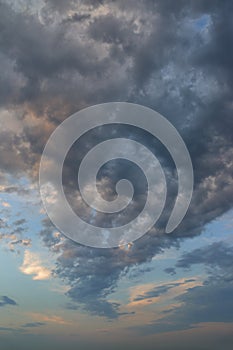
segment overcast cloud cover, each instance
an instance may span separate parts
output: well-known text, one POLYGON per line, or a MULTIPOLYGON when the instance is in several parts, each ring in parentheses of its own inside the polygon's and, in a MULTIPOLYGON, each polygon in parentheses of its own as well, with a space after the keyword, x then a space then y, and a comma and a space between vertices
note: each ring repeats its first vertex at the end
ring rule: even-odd
MULTIPOLYGON (((69 286, 65 292, 69 300, 64 307, 70 310, 83 310, 89 314, 113 320, 133 315, 135 311, 130 309, 122 310, 122 305, 108 296, 116 290, 121 278, 134 268, 137 279, 141 275, 145 265, 166 249, 179 246, 186 239, 203 235, 206 226, 232 208, 233 202, 233 99, 233 20, 233 3, 229 0, 101 0, 86 0, 2 1, 0 3, 0 109, 1 121, 0 140, 1 192, 5 194, 15 194, 30 201, 30 192, 34 197, 32 203, 37 204, 39 200, 37 186, 40 157, 48 137, 56 127, 71 114, 85 107, 104 102, 123 101, 141 104, 154 109, 166 117, 178 130, 185 141, 193 162, 195 180, 193 197, 190 208, 181 225, 169 236, 164 231, 177 192, 177 179, 174 165, 163 147, 148 134, 136 130, 134 137, 158 154, 165 169, 169 188, 166 209, 158 223, 147 235, 137 241, 128 249, 93 249, 78 245, 59 234, 53 234, 56 230, 44 215, 41 220, 40 244, 55 255, 54 264, 50 271, 59 281, 63 281, 69 286)), ((129 331, 138 336, 190 329, 201 323, 233 323, 233 282, 232 267, 233 259, 232 246, 221 242, 221 232, 218 242, 183 254, 174 266, 166 267, 167 277, 174 276, 180 271, 200 265, 205 274, 198 286, 188 286, 192 282, 185 280, 155 286, 142 295, 135 295, 134 302, 156 298, 175 288, 183 288, 188 292, 175 297, 176 305, 159 320, 137 326, 129 325, 129 331)), ((15 251, 15 246, 30 247, 33 241, 25 226, 27 222, 15 219, 14 223, 0 222, 2 230, 0 240, 9 240, 10 250, 15 251)), ((108 129, 97 130, 87 135, 87 139, 74 146, 78 163, 89 148, 107 138, 123 134, 132 137, 132 130, 117 128, 112 131, 108 129)), ((77 193, 74 189, 74 164, 71 152, 65 165, 64 176, 65 191, 71 202, 75 202, 77 193)), ((123 173, 136 178, 141 176, 124 163, 115 163, 105 169, 111 186, 123 173)), ((138 195, 132 208, 123 214, 123 219, 130 217, 142 207, 145 199, 142 193, 144 188, 141 179, 137 189, 138 195)), ((47 321, 25 322, 24 328, 41 328, 47 321)), ((14 300, 4 296, 0 301, 0 307, 17 304, 14 300)), ((90 212, 79 203, 75 208, 90 217, 90 212)), ((103 223, 108 219, 102 215, 97 216, 95 221, 103 223)), ((102 188, 103 196, 109 194, 106 188, 102 188)), ((224 349, 230 349, 231 344, 227 342, 224 349)), ((4 207, 2 212, 12 209, 4 207)))

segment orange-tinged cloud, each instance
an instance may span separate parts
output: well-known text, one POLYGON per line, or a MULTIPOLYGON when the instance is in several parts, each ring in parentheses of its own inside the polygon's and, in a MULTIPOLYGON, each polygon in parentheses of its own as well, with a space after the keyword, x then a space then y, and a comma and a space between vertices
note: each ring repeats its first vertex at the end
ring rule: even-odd
POLYGON ((30 252, 29 250, 26 250, 24 254, 24 259, 23 263, 20 268, 20 271, 27 275, 33 275, 33 280, 46 280, 50 278, 51 277, 51 273, 50 269, 42 265, 42 264, 41 260, 38 254, 30 252))
POLYGON ((140 285, 136 287, 130 288, 130 301, 127 307, 143 307, 152 304, 160 302, 166 302, 166 300, 171 300, 179 295, 186 293, 187 289, 193 287, 202 285, 202 283, 198 277, 195 277, 188 280, 184 279, 180 279, 175 281, 170 282, 153 284, 154 283, 140 285), (165 292, 158 296, 152 297, 147 297, 147 293, 156 288, 169 285, 174 283, 174 286, 170 288, 165 292), (137 300, 138 295, 142 297, 141 300, 137 300))
POLYGON ((65 320, 60 316, 54 315, 48 315, 37 313, 33 313, 29 315, 35 319, 38 323, 38 321, 43 322, 53 323, 61 325, 67 325, 71 323, 65 320))
POLYGON ((4 202, 1 203, 3 207, 7 208, 11 207, 10 203, 4 201, 4 202))

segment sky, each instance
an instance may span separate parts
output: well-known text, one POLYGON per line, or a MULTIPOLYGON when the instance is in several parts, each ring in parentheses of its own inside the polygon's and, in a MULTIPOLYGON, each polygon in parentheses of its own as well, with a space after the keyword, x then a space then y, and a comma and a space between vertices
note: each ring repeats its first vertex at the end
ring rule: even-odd
POLYGON ((40 349, 44 346, 53 349, 119 349, 126 345, 128 349, 195 350, 231 350, 233 343, 233 155, 233 64, 233 24, 232 19, 233 3, 229 0, 23 0, 0 0, 0 214, 0 343, 3 350, 40 349), (100 195, 111 200, 115 196, 114 187, 120 178, 131 178, 136 190, 133 204, 120 216, 108 216, 91 211, 78 200, 79 192, 76 181, 77 168, 87 151, 102 141, 120 136, 139 141, 157 155, 164 169, 168 186, 166 205, 159 220, 149 232, 131 244, 109 249, 91 248, 70 240, 53 225, 46 214, 40 197, 38 178, 40 159, 47 140, 53 131, 72 114, 92 105, 109 102, 130 102, 148 107, 162 114, 174 125, 184 140, 192 160, 194 175, 194 191, 189 209, 180 225, 169 235, 165 229, 177 192, 178 178, 172 158, 162 144, 147 132, 134 128, 113 125, 93 129, 72 146, 64 163, 63 176, 64 193, 76 211, 87 220, 103 227, 132 219, 143 208, 146 198, 146 181, 138 168, 121 160, 104 165, 99 175, 100 195))

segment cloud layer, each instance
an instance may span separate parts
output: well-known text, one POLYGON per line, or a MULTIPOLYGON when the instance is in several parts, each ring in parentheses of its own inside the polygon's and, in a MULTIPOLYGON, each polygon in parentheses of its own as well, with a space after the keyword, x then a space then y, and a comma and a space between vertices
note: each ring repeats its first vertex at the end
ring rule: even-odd
MULTIPOLYGON (((183 222, 172 236, 165 236, 164 230, 176 192, 177 181, 174 165, 164 149, 148 135, 137 131, 135 137, 158 153, 165 168, 169 186, 168 206, 156 228, 128 249, 101 250, 85 248, 54 234, 54 230, 45 219, 41 236, 44 244, 59 255, 54 273, 70 285, 68 295, 71 299, 70 309, 77 307, 77 302, 82 304, 85 309, 94 314, 115 318, 120 314, 119 305, 106 299, 116 286, 120 277, 133 266, 149 261, 165 248, 178 243, 180 239, 201 234, 205 225, 231 208, 233 203, 232 168, 233 141, 232 136, 232 95, 233 91, 232 44, 233 37, 232 16, 233 5, 231 1, 173 1, 169 0, 83 1, 47 0, 35 9, 14 9, 5 1, 1 2, 0 64, 3 72, 0 77, 1 137, 0 161, 2 179, 26 177, 32 182, 37 181, 39 160, 45 143, 55 127, 71 113, 93 104, 114 101, 128 101, 148 106, 155 109, 164 115, 177 127, 184 139, 190 152, 194 166, 195 186, 191 207, 183 222)), ((107 130, 96 130, 87 139, 76 146, 78 162, 90 146, 106 138, 107 130)), ((68 159, 64 172, 66 194, 74 203, 78 191, 74 189, 74 165, 68 159)), ((33 274, 35 279, 48 278, 50 273, 37 262, 32 262, 27 255, 22 268, 24 272, 33 274)), ((105 174, 114 183, 116 171, 116 165, 105 169, 105 174)), ((6 192, 27 191, 11 184, 5 187, 6 192)), ((120 166, 117 176, 131 173, 125 164, 120 166)), ((90 213, 78 203, 76 207, 90 217, 90 213)), ((132 130, 124 129, 125 136, 132 136, 132 130)), ((107 220, 101 215, 95 219, 103 223, 107 220)), ((143 199, 142 195, 138 200, 136 208, 142 205, 143 199)), ((123 130, 114 130, 113 134, 119 135, 123 130)), ((183 261, 179 262, 180 266, 185 263, 185 256, 183 261)))

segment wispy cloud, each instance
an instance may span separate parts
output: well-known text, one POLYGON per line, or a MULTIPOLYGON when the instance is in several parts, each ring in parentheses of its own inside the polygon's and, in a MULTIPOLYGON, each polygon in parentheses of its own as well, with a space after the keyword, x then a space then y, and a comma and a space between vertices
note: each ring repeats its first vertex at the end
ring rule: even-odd
POLYGON ((16 306, 17 304, 14 300, 6 296, 2 296, 1 298, 0 296, 0 307, 3 307, 8 305, 12 306, 16 306))
POLYGON ((35 323, 54 323, 60 325, 66 325, 70 324, 70 322, 66 320, 62 317, 57 315, 49 315, 38 313, 31 313, 30 316, 38 321, 35 323))
POLYGON ((24 328, 34 328, 41 327, 47 324, 43 322, 29 322, 31 323, 27 323, 21 326, 24 328))
POLYGON ((162 302, 160 301, 167 302, 171 302, 172 299, 187 292, 189 288, 192 288, 203 284, 198 277, 187 279, 182 279, 171 282, 145 284, 130 288, 130 302, 127 307, 136 307, 140 306, 140 307, 155 303, 162 302))

